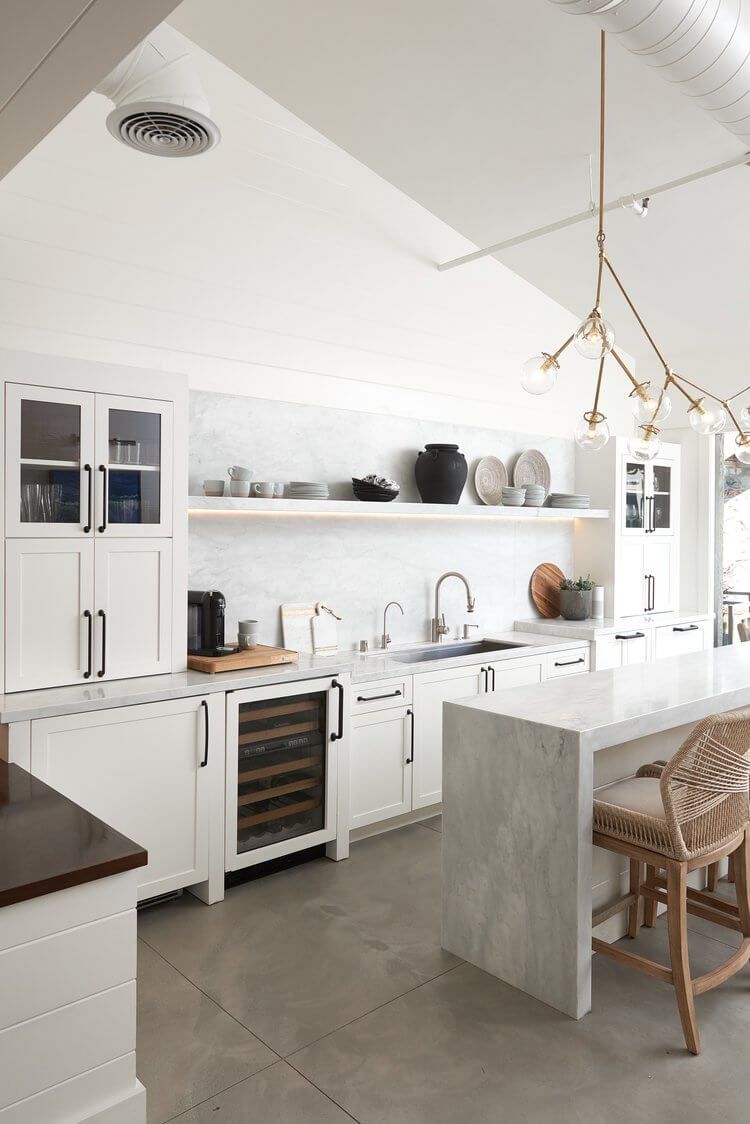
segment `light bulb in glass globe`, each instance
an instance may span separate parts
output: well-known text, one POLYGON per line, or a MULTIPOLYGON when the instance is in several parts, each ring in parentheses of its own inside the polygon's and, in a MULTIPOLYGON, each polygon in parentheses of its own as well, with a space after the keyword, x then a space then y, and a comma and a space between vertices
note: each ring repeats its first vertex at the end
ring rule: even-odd
POLYGON ((742 464, 750 465, 750 433, 741 433, 736 439, 736 444, 735 455, 742 464))
POLYGON ((597 451, 604 447, 610 436, 609 427, 603 414, 597 413, 586 413, 579 422, 574 433, 574 439, 580 448, 591 451, 597 451))
POLYGON ((575 332, 573 341, 576 349, 582 356, 591 359, 598 360, 611 351, 615 340, 614 330, 610 324, 602 318, 598 311, 594 310, 579 327, 575 332))
POLYGON ((741 423, 746 430, 750 430, 750 406, 744 406, 741 410, 740 415, 740 419, 741 423))
POLYGON ((522 366, 521 384, 524 390, 531 394, 540 395, 548 392, 555 384, 559 364, 554 357, 546 353, 542 353, 527 360, 522 366))
POLYGON ((690 424, 695 431, 702 435, 708 435, 715 434, 724 429, 727 418, 724 408, 719 403, 701 397, 695 405, 690 407, 688 413, 690 424))
POLYGON ((657 390, 651 391, 649 383, 642 383, 631 392, 631 410, 638 426, 649 425, 664 421, 670 416, 672 405, 671 400, 665 392, 657 390))
POLYGON ((660 451, 662 442, 657 429, 653 425, 648 424, 637 427, 633 435, 628 441, 628 452, 633 459, 640 462, 646 462, 655 458, 660 451))

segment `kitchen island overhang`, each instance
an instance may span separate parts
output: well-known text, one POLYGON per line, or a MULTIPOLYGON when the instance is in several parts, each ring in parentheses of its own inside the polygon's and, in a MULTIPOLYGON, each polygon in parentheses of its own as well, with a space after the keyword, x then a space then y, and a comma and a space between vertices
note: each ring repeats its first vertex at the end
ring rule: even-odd
POLYGON ((750 705, 750 651, 731 646, 554 682, 501 691, 488 696, 445 704, 443 760, 443 947, 575 1019, 584 1016, 591 1007, 591 921, 593 890, 606 891, 606 880, 593 872, 591 835, 594 786, 632 775, 641 763, 671 756, 692 726, 704 716, 750 705))

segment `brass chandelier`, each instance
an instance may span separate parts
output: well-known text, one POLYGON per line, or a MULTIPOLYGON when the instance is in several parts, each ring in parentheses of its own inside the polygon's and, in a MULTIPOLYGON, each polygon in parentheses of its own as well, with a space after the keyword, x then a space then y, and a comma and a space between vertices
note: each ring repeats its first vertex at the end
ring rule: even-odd
POLYGON ((553 353, 544 352, 527 360, 522 369, 521 384, 528 393, 539 395, 551 390, 555 383, 561 354, 572 344, 582 356, 599 362, 592 409, 584 413, 575 430, 575 441, 582 448, 594 451, 601 449, 608 441, 610 433, 606 418, 600 409, 605 361, 611 356, 631 383, 631 407, 635 420, 635 430, 628 442, 629 453, 634 459, 645 462, 657 456, 661 447, 659 424, 668 418, 673 406, 668 392, 672 387, 687 400, 690 425, 698 434, 709 435, 721 432, 729 419, 737 431, 735 455, 743 464, 750 464, 750 407, 743 408, 738 419, 730 403, 750 390, 749 385, 727 399, 720 398, 676 372, 669 366, 636 308, 605 251, 604 198, 606 92, 606 36, 602 31, 600 53, 600 110, 598 230, 596 236, 598 263, 595 299, 592 310, 575 332, 553 353), (615 335, 613 328, 601 314, 601 297, 605 269, 624 298, 664 370, 664 380, 662 388, 652 390, 649 381, 638 382, 614 347, 615 335))

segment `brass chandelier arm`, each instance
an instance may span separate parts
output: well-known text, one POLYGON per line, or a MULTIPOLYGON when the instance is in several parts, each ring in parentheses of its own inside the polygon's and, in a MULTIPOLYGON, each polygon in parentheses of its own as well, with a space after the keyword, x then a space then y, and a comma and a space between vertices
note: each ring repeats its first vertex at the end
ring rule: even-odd
POLYGON ((668 370, 668 365, 664 357, 647 328, 615 270, 608 257, 604 256, 604 261, 611 275, 638 323, 664 368, 668 370))
POLYGON ((575 335, 571 335, 550 357, 556 363, 559 357, 569 346, 573 341, 575 335))
POLYGON ((743 395, 750 391, 750 384, 749 386, 744 387, 739 391, 732 395, 726 400, 731 403, 734 399, 743 395))
POLYGON ((612 356, 624 372, 636 390, 641 385, 629 369, 620 356, 613 347, 611 351, 612 356))
POLYGON ((682 375, 678 375, 673 372, 671 377, 674 379, 678 379, 698 392, 701 396, 709 398, 725 407, 726 403, 725 400, 716 395, 688 379, 682 375))
POLYGON ((686 399, 691 405, 693 407, 697 406, 697 400, 692 397, 680 384, 677 380, 682 377, 674 375, 674 372, 668 370, 664 389, 667 390, 670 385, 674 386, 686 399))
POLYGON ((606 114, 606 33, 602 31, 600 37, 600 124, 599 147, 599 190, 598 231, 596 239, 598 250, 598 265, 595 304, 595 308, 599 310, 601 296, 604 262, 604 245, 606 236, 604 226, 604 191, 605 169, 605 136, 606 114))
POLYGON ((602 356, 600 360, 592 413, 592 421, 595 422, 600 420, 599 408, 599 402, 603 378, 603 371, 606 356, 602 356))

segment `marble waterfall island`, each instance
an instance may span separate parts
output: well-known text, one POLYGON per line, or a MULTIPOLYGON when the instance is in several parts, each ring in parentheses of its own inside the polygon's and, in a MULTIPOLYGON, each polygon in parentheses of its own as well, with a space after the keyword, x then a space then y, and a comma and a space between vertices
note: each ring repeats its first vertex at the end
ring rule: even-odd
POLYGON ((693 725, 708 715, 750 705, 750 649, 750 645, 708 650, 658 661, 502 691, 445 705, 443 752, 443 944, 446 949, 576 1019, 591 1009, 592 902, 599 908, 618 896, 626 862, 591 846, 593 787, 632 775, 642 763, 671 756, 693 725))

